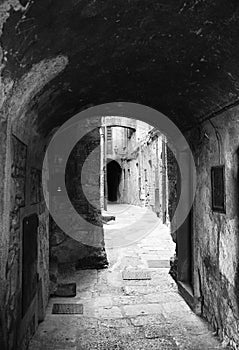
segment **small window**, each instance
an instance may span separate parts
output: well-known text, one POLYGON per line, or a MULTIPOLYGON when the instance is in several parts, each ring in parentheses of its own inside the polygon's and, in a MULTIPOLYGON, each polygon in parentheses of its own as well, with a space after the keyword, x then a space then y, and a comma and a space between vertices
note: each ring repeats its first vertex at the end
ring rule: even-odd
POLYGON ((112 128, 111 127, 107 127, 107 140, 110 140, 108 141, 112 140, 112 128))
POLYGON ((225 167, 223 166, 216 166, 211 168, 211 183, 212 203, 212 210, 216 212, 226 213, 225 200, 225 167))
POLYGON ((134 129, 128 128, 127 131, 127 136, 129 140, 132 136, 134 132, 134 129))

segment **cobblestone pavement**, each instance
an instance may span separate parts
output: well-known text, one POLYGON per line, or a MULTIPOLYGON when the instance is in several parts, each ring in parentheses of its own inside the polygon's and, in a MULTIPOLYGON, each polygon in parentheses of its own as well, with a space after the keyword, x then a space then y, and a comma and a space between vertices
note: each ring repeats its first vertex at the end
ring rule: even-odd
MULTIPOLYGON (((71 350, 90 350, 94 349, 111 350, 115 349, 140 350, 156 349, 161 350, 208 350, 225 349, 219 341, 208 328, 207 324, 193 313, 178 293, 176 285, 168 273, 169 259, 174 253, 175 246, 171 239, 168 228, 160 223, 154 213, 148 213, 146 223, 141 222, 140 226, 149 231, 149 235, 138 242, 123 248, 112 249, 108 247, 107 252, 110 265, 108 269, 102 270, 89 270, 67 271, 61 277, 63 282, 77 282, 77 294, 75 298, 52 298, 49 303, 45 321, 40 324, 37 332, 31 341, 30 350, 71 350), (53 303, 78 303, 83 304, 83 315, 51 315, 53 303), (151 279, 135 280, 125 280, 125 271, 135 272, 136 269, 146 279, 150 274, 151 279), (152 231, 148 230, 150 216, 153 221, 157 220, 158 224, 152 231), (161 261, 160 268, 149 268, 149 261, 161 261)), ((110 214, 116 215, 116 221, 106 225, 105 231, 107 246, 111 245, 114 230, 115 234, 117 227, 123 230, 132 230, 132 226, 127 228, 128 221, 124 219, 135 213, 135 222, 138 222, 142 214, 139 208, 131 206, 125 211, 126 206, 112 205, 109 209, 110 214)))

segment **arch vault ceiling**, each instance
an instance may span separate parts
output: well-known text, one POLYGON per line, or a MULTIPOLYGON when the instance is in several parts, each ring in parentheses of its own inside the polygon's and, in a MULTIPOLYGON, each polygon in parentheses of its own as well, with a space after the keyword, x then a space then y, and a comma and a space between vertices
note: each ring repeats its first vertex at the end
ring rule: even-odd
MULTIPOLYGON (((25 12, 10 10, 10 15, 3 27, 2 45, 6 53, 6 62, 3 74, 9 74, 15 79, 20 78, 36 63, 46 58, 54 57, 60 54, 68 56, 69 62, 65 70, 48 84, 35 99, 33 106, 38 109, 41 128, 47 131, 87 106, 116 101, 127 101, 145 104, 162 112, 172 119, 184 131, 216 111, 237 103, 239 96, 239 20, 238 2, 230 0, 203 1, 197 0, 91 0, 36 0, 31 2, 25 12)), ((22 0, 21 4, 25 6, 27 2, 22 0)))

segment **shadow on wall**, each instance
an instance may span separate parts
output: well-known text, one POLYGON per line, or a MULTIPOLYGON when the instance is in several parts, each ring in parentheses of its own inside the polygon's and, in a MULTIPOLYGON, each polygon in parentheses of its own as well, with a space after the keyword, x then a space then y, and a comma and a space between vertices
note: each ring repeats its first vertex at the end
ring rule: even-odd
POLYGON ((119 185, 121 180, 122 170, 120 166, 117 161, 112 160, 108 160, 107 165, 107 178, 108 196, 108 200, 112 202, 115 202, 120 199, 119 185))
POLYGON ((171 149, 167 146, 167 160, 168 182, 168 210, 169 218, 171 225, 171 235, 174 242, 176 243, 176 231, 174 231, 174 226, 173 228, 172 222, 174 215, 175 211, 177 207, 181 192, 181 176, 179 167, 176 159, 174 154, 171 149))
MULTIPOLYGON (((59 280, 58 277, 61 268, 86 269, 92 268, 99 269, 107 267, 108 265, 104 244, 103 227, 99 208, 100 198, 99 180, 100 162, 100 155, 99 151, 100 139, 99 131, 97 127, 89 132, 85 126, 85 134, 76 144, 71 152, 66 164, 65 177, 66 190, 72 206, 81 218, 81 225, 72 219, 72 210, 65 199, 64 192, 57 194, 58 183, 54 165, 52 168, 52 177, 53 189, 58 197, 57 208, 61 213, 71 229, 78 233, 78 240, 64 232, 51 217, 50 221, 50 292, 53 296, 57 289, 59 280), (93 152, 93 158, 89 158, 93 152)), ((100 121, 91 119, 91 127, 93 123, 97 126, 100 121)), ((58 173, 63 170, 59 167, 58 173)), ((61 189, 61 183, 59 179, 59 186, 61 189)))

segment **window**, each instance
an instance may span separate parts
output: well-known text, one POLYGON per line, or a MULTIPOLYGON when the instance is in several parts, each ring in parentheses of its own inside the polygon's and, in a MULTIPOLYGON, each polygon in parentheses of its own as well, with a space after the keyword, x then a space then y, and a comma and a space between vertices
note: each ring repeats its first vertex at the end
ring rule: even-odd
POLYGON ((212 210, 216 212, 226 213, 225 202, 225 167, 223 166, 215 166, 211 168, 211 183, 212 203, 212 210))
POLYGON ((127 131, 127 136, 129 140, 131 138, 133 133, 134 133, 134 129, 128 128, 127 131))
POLYGON ((107 140, 110 141, 112 140, 112 128, 111 127, 107 127, 107 140))

